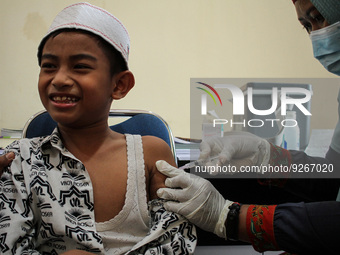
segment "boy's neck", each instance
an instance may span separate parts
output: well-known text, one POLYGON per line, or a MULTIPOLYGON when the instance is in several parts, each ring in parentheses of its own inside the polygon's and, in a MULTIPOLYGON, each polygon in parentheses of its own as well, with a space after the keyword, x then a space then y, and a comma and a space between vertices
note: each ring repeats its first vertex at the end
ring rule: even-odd
POLYGON ((66 127, 59 125, 59 131, 61 135, 64 146, 72 153, 75 154, 81 153, 82 154, 90 154, 94 151, 98 150, 101 147, 107 142, 113 139, 117 136, 117 133, 111 130, 108 125, 100 125, 83 128, 74 128, 66 127))

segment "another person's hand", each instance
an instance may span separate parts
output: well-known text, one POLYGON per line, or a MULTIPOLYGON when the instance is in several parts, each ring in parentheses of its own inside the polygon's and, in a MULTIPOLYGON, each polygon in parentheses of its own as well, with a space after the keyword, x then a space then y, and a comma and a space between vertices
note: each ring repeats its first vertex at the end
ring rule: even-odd
POLYGON ((182 215, 194 224, 206 231, 212 232, 221 237, 225 238, 225 222, 229 211, 229 207, 233 202, 224 199, 223 197, 210 182, 200 177, 185 172, 172 166, 165 161, 161 160, 156 162, 156 166, 160 172, 169 177, 165 180, 165 185, 170 188, 161 188, 156 192, 159 197, 170 201, 165 202, 165 209, 182 215))
POLYGON ((264 165, 268 164, 270 157, 270 146, 269 142, 264 139, 247 132, 238 132, 235 131, 231 132, 226 132, 223 137, 216 137, 210 138, 203 140, 200 146, 200 150, 201 150, 199 159, 203 161, 208 161, 209 157, 214 157, 218 156, 218 160, 220 165, 229 165, 234 166, 238 169, 242 166, 259 165, 264 165))
POLYGON ((4 168, 5 168, 12 162, 15 157, 15 154, 12 152, 10 152, 6 154, 0 156, 0 175, 2 175, 4 168))

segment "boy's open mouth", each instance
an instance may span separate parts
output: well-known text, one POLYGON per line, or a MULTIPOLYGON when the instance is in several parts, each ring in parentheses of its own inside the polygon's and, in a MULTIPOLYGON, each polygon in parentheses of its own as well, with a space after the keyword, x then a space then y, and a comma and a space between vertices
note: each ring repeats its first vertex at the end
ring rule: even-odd
POLYGON ((52 99, 51 100, 57 103, 61 103, 68 104, 74 103, 80 100, 78 99, 80 98, 68 96, 54 96, 50 98, 52 99))

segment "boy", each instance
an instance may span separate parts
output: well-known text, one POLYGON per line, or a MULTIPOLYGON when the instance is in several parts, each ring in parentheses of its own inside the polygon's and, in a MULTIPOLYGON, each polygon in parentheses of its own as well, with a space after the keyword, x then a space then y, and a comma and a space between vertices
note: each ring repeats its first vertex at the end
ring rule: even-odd
POLYGON ((160 139, 148 136, 144 137, 115 133, 109 127, 107 121, 112 101, 123 98, 134 85, 134 76, 128 69, 129 38, 126 29, 114 16, 102 9, 87 3, 78 3, 67 7, 57 15, 48 32, 41 42, 38 51, 40 70, 38 86, 41 102, 58 125, 50 136, 23 140, 14 143, 8 147, 8 151, 12 151, 17 155, 3 176, 1 184, 6 186, 0 195, 0 221, 2 221, 0 248, 2 254, 86 254, 90 253, 121 254, 129 251, 134 254, 151 252, 164 254, 169 248, 173 254, 192 253, 196 238, 192 233, 194 230, 190 224, 180 216, 165 211, 160 200, 150 204, 151 220, 148 214, 147 202, 156 198, 156 190, 164 185, 164 176, 157 171, 154 163, 161 158, 175 165, 172 153, 166 143, 160 139))

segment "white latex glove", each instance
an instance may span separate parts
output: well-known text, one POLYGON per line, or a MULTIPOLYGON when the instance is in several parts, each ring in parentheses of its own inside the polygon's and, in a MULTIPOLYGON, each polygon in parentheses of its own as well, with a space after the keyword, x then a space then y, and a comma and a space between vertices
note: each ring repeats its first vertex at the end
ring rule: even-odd
POLYGON ((267 165, 269 161, 270 157, 270 146, 269 142, 264 139, 247 132, 240 132, 234 131, 224 133, 224 137, 214 137, 203 140, 200 146, 200 150, 201 150, 199 159, 203 161, 207 161, 209 157, 218 156, 220 166, 221 165, 229 165, 235 166, 238 170, 241 166, 260 165, 267 165))
POLYGON ((161 160, 156 162, 156 166, 160 172, 169 177, 165 180, 165 185, 170 188, 164 188, 158 189, 157 194, 159 197, 170 201, 164 202, 165 209, 182 215, 194 224, 206 231, 212 232, 221 237, 226 238, 225 222, 229 211, 229 206, 234 202, 224 199, 223 197, 208 180, 207 180, 195 175, 187 173, 170 165, 165 161, 161 160))

